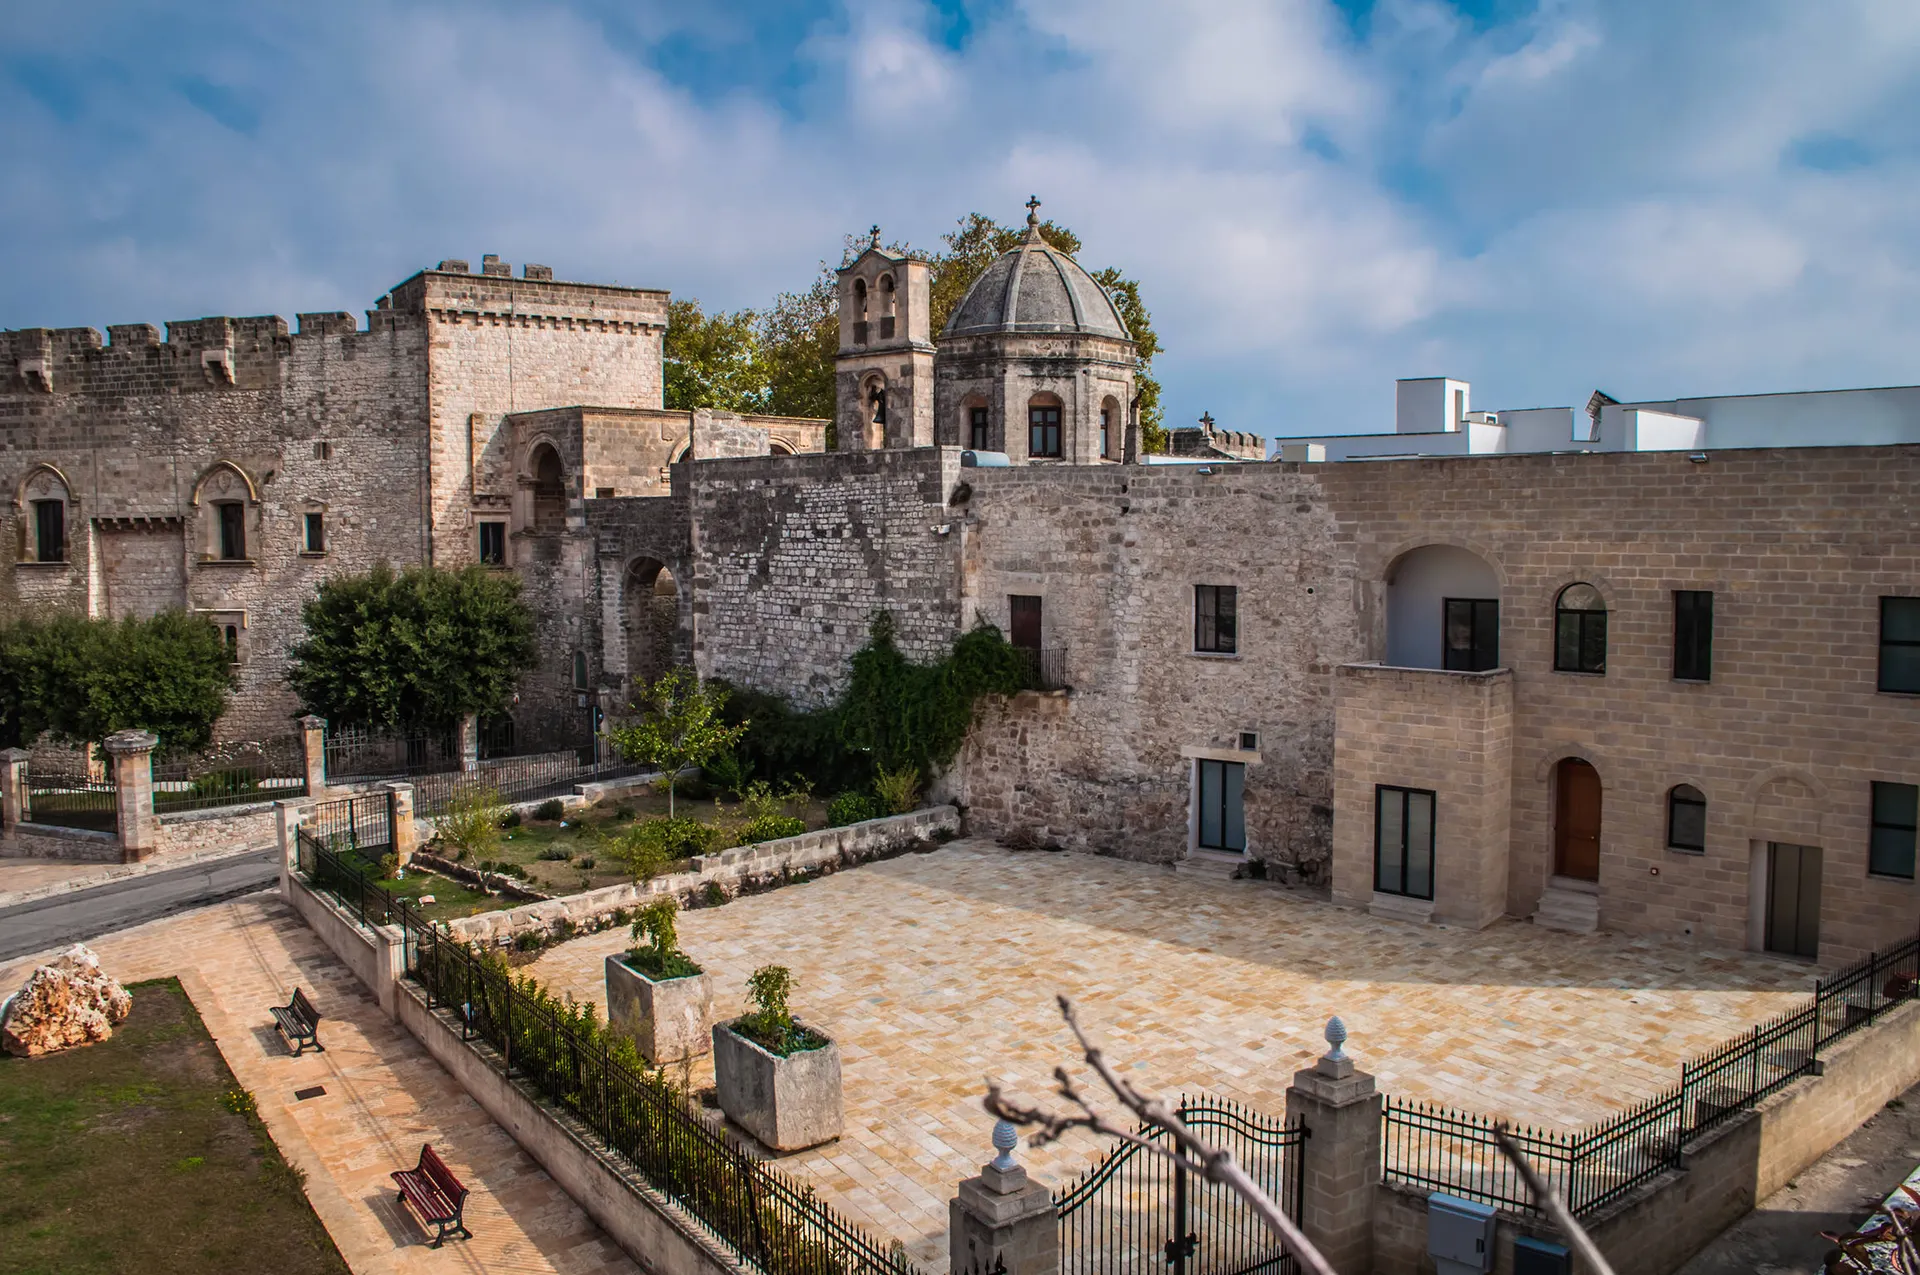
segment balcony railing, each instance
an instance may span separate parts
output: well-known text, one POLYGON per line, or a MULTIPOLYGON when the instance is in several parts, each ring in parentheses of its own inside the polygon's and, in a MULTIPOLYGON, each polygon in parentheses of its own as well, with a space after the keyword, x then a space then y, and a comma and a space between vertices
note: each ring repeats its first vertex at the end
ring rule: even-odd
POLYGON ((1068 689, 1066 648, 1035 648, 1017 647, 1016 649, 1025 662, 1023 689, 1041 691, 1058 691, 1068 689))

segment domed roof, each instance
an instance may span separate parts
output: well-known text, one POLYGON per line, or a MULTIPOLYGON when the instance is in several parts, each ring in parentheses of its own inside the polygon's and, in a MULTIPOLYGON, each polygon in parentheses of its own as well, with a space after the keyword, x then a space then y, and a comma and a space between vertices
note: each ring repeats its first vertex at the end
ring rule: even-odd
POLYGON ((1132 337, 1111 299, 1073 258, 1047 244, 1040 234, 1035 216, 1030 213, 1025 241, 993 261, 977 279, 951 315, 942 336, 961 336, 991 333, 1078 333, 1131 341, 1132 337))

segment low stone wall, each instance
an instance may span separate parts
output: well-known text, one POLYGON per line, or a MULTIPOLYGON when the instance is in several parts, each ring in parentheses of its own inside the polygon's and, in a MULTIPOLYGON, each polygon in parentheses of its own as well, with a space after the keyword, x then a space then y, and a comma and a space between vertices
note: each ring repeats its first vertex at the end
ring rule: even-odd
POLYGON ((735 848, 697 858, 695 870, 664 875, 642 883, 626 883, 501 911, 483 913, 449 922, 454 935, 485 943, 503 944, 528 931, 551 932, 563 922, 589 929, 616 911, 632 909, 650 895, 669 892, 681 897, 702 893, 713 882, 736 893, 740 885, 822 868, 851 866, 913 843, 960 831, 960 815, 954 806, 937 807, 735 848))
POLYGON ((462 1041, 458 1021, 444 1011, 429 1010, 420 989, 410 982, 397 984, 396 1018, 458 1082, 491 1119, 509 1133, 620 1247, 652 1275, 739 1275, 740 1266, 699 1228, 697 1223, 623 1161, 607 1154, 580 1121, 539 1101, 526 1087, 504 1076, 498 1056, 484 1041, 462 1041))
POLYGON ((81 862, 122 863, 124 853, 117 833, 26 823, 21 823, 0 839, 0 858, 26 858, 81 862))
POLYGON ((327 896, 309 887, 298 875, 283 877, 285 897, 316 935, 361 981, 387 1008, 392 996, 392 965, 382 960, 378 949, 387 942, 384 936, 360 924, 327 896))
POLYGON ((255 847, 273 844, 276 839, 275 802, 269 801, 165 814, 158 817, 159 830, 155 853, 162 856, 189 853, 220 845, 255 847))
MULTIPOLYGON (((1822 1075, 1802 1078, 1686 1147, 1683 1168, 1658 1177, 1586 1221, 1590 1234, 1616 1270, 1643 1275, 1669 1275, 1725 1229, 1831 1149, 1889 1101, 1920 1080, 1920 1002, 1904 1004, 1822 1052, 1822 1075)), ((1425 1194, 1384 1183, 1378 1187, 1372 1215, 1375 1275, 1412 1275, 1433 1269, 1426 1255, 1427 1212, 1425 1194)), ((1497 1232, 1494 1275, 1511 1275, 1513 1240, 1517 1233, 1558 1240, 1550 1226, 1501 1214, 1497 1232)))

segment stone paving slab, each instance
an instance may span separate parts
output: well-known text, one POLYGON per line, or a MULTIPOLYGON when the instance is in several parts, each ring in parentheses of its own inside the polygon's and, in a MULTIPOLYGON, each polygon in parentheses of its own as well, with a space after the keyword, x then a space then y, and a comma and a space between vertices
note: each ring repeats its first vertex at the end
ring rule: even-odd
MULTIPOLYGON (((1386 921, 1250 883, 1218 880, 1089 855, 1008 852, 988 842, 964 839, 927 855, 911 855, 681 916, 682 945, 714 975, 717 1013, 730 1017, 744 1008, 744 978, 759 964, 784 963, 796 974, 795 1011, 837 1037, 843 1049, 847 1130, 841 1141, 779 1161, 841 1209, 931 1266, 944 1263, 947 1204, 956 1183, 989 1157, 990 1122, 979 1107, 985 1076, 999 1076, 1030 1099, 1050 1094, 1052 1067, 1075 1057, 1052 998, 1065 991, 1115 1056, 1159 1092, 1209 1092, 1279 1115, 1292 1074, 1324 1051, 1323 1024, 1337 1012, 1353 1033, 1347 1048, 1388 1092, 1551 1126, 1579 1126, 1672 1083, 1682 1060, 1775 1013, 1812 989, 1812 969, 1802 963, 1639 938, 1564 935, 1509 921, 1475 932, 1386 921)), ((603 959, 628 941, 612 930, 551 949, 530 970, 546 984, 604 1006, 603 959)), ((1057 1186, 1087 1166, 1100 1147, 1080 1137, 1020 1155, 1037 1177, 1057 1186)), ((711 1083, 707 1065, 687 1071, 692 1085, 711 1083)))
MULTIPOLYGON (((306 1194, 356 1275, 400 1275, 407 1272, 552 1272, 556 1275, 636 1275, 639 1269, 401 1027, 385 1017, 368 991, 276 896, 260 894, 116 933, 92 943, 107 971, 124 982, 177 975, 241 1085, 253 1093, 263 1119, 287 1160, 307 1173, 306 1194), (431 1141, 470 1190, 465 1218, 475 1238, 428 1249, 427 1234, 397 1200, 388 1173, 415 1164, 421 1143, 431 1141), (287 1001, 295 985, 304 988, 324 1017, 319 1033, 326 1050, 290 1057, 265 1007, 287 1001), (325 1095, 301 1101, 293 1093, 312 1086, 324 1086, 325 1095)), ((39 957, 0 968, 0 997, 15 990, 39 957)))

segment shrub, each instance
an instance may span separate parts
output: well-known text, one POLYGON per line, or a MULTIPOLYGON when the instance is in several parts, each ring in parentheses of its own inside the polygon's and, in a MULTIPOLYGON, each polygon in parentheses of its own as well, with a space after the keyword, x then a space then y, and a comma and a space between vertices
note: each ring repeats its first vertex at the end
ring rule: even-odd
POLYGON ((716 754, 706 762, 702 768, 704 777, 714 792, 740 800, 750 781, 751 771, 733 751, 727 750, 716 754))
POLYGON ((573 858, 572 852, 561 847, 551 846, 538 852, 537 859, 544 861, 566 861, 573 858))
POLYGON ((758 816, 749 820, 740 831, 740 844, 752 844, 799 835, 807 830, 804 820, 798 817, 775 813, 758 816))
POLYGON ((455 850, 454 858, 459 861, 471 854, 488 857, 497 851, 502 840, 503 808, 499 794, 489 786, 457 790, 438 822, 436 836, 441 843, 455 850))
POLYGON ((736 1028, 771 1052, 783 1057, 797 1052, 824 1047, 828 1042, 823 1036, 794 1022, 789 1003, 793 980, 790 970, 785 966, 769 965, 757 968, 747 981, 748 994, 756 1008, 737 1020, 736 1028))
POLYGON ((832 826, 844 826, 879 817, 880 809, 876 800, 867 793, 856 791, 846 791, 835 796, 828 805, 828 819, 832 826))
POLYGON ((536 820, 552 822, 563 818, 565 811, 565 804, 560 798, 551 798, 541 802, 536 808, 533 815, 536 820))
POLYGON ((728 896, 725 888, 718 880, 709 880, 705 885, 703 892, 703 898, 705 903, 710 906, 718 906, 728 901, 728 896))
POLYGON ((681 817, 651 819, 625 826, 618 831, 603 835, 601 839, 608 853, 623 861, 636 880, 644 880, 660 873, 677 861, 704 853, 713 846, 718 836, 717 829, 694 819, 681 817))
POLYGON ((536 952, 546 945, 547 936, 537 930, 527 930, 516 936, 513 941, 513 945, 516 950, 522 952, 536 952))
POLYGON ((701 972, 701 968, 678 948, 676 918, 678 906, 672 895, 659 895, 641 907, 630 931, 635 943, 625 954, 628 965, 655 979, 687 977, 701 972), (646 944, 638 942, 645 936, 646 944))
POLYGON ((522 816, 518 810, 509 809, 501 820, 501 827, 505 829, 515 829, 522 825, 522 816))
POLYGON ((918 769, 911 765, 904 765, 896 770, 890 770, 884 766, 876 766, 874 788, 880 804, 887 813, 896 815, 909 813, 918 808, 920 795, 920 777, 918 769))
POLYGON ((582 856, 575 861, 575 866, 587 872, 591 872, 595 868, 597 861, 595 856, 582 856))

